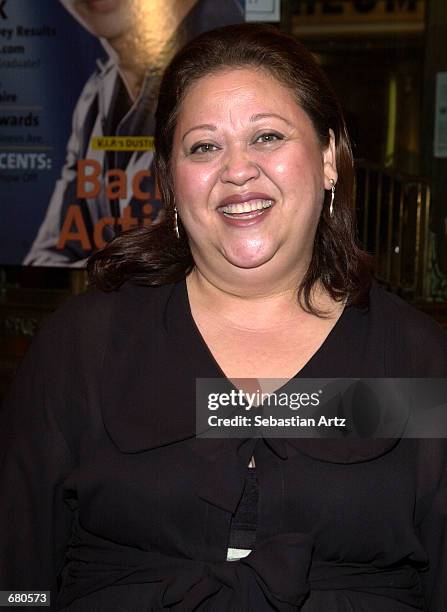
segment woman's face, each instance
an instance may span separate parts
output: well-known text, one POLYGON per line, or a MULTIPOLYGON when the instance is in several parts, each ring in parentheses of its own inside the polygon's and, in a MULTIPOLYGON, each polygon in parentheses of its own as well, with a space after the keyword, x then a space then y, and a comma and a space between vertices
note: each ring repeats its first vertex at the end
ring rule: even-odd
POLYGON ((249 68, 233 69, 203 77, 188 91, 180 110, 173 143, 172 166, 176 204, 182 222, 188 235, 192 254, 198 268, 214 277, 238 271, 269 271, 278 274, 302 274, 309 264, 316 230, 326 189, 330 189, 330 178, 336 180, 335 149, 332 132, 328 148, 323 151, 310 119, 298 105, 290 91, 267 72, 249 68))

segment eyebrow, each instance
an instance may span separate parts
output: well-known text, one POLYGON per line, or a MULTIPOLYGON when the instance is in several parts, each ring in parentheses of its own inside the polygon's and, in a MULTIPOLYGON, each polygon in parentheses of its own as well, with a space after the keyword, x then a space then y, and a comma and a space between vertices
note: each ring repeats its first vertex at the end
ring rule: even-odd
MULTIPOLYGON (((291 127, 294 127, 289 121, 280 115, 273 113, 261 113, 250 116, 249 121, 251 122, 255 122, 265 118, 275 117, 281 120, 287 124, 291 127)), ((183 142, 188 134, 195 130, 203 129, 210 131, 216 131, 216 126, 211 124, 202 124, 195 126, 186 131, 182 138, 183 142)))
POLYGON ((211 124, 202 124, 193 127, 186 131, 182 138, 182 142, 183 141, 189 133, 195 130, 202 129, 208 130, 211 131, 216 131, 217 127, 211 124))
POLYGON ((254 122, 265 118, 275 117, 281 120, 290 126, 293 127, 293 126, 287 119, 280 115, 275 113, 261 113, 253 115, 250 118, 250 122, 254 122))

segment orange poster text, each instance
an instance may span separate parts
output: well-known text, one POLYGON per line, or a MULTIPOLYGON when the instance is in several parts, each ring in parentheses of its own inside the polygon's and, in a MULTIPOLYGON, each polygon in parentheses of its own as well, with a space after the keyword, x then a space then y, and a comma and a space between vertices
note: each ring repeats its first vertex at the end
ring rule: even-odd
MULTIPOLYGON (((128 197, 128 188, 131 187, 131 196, 136 199, 142 201, 146 201, 152 199, 162 199, 157 188, 155 195, 141 190, 141 182, 146 178, 152 176, 150 170, 141 170, 135 173, 130 181, 126 172, 118 168, 105 171, 104 182, 105 195, 109 200, 124 199, 128 197)), ((76 196, 79 198, 94 198, 99 195, 102 187, 102 166, 98 161, 90 159, 78 160, 77 168, 76 196)))
MULTIPOLYGON (((133 217, 130 205, 124 208, 121 217, 116 219, 112 217, 104 217, 98 220, 94 226, 93 245, 90 238, 82 214, 80 205, 73 204, 69 206, 61 231, 57 247, 59 249, 63 249, 69 241, 78 241, 85 251, 103 248, 108 242, 104 240, 103 233, 105 226, 118 226, 121 231, 125 231, 140 224, 138 218, 133 217)), ((143 219, 142 226, 148 226, 152 224, 151 213, 153 208, 151 204, 146 204, 142 206, 143 213, 148 217, 143 219)))

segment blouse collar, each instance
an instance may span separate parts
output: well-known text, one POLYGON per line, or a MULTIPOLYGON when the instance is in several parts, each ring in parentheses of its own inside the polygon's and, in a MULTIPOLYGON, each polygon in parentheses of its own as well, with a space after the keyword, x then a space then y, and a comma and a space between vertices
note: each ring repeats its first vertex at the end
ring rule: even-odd
MULTIPOLYGON (((200 334, 191 314, 185 279, 178 283, 156 288, 126 284, 116 293, 114 311, 104 361, 101 399, 104 425, 115 445, 124 453, 136 453, 195 439, 195 378, 220 378, 222 373, 200 334)), ((367 461, 381 456, 392 449, 399 441, 398 436, 386 439, 334 439, 272 438, 262 441, 276 456, 285 461, 298 452, 322 461, 338 463, 353 463, 367 461)), ((228 465, 228 456, 250 456, 251 443, 244 439, 203 439, 193 447, 199 450, 211 465, 225 456, 228 465)), ((330 339, 330 344, 340 342, 358 318, 366 314, 352 308, 343 314, 330 339)), ((306 376, 327 376, 327 371, 317 374, 319 362, 324 362, 327 346, 323 345, 322 349, 310 362, 313 374, 306 372, 306 376)), ((402 433, 406 423, 406 417, 403 413, 394 430, 402 433)), ((221 470, 217 481, 222 490, 222 500, 226 498, 221 470)), ((353 373, 339 371, 336 376, 351 377, 353 373)))

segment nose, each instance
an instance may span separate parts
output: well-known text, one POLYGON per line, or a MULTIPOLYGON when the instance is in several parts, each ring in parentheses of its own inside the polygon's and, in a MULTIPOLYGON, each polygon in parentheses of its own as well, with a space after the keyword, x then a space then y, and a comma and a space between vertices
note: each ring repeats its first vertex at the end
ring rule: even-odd
POLYGON ((240 186, 251 180, 259 177, 260 173, 260 168, 251 157, 249 152, 246 147, 241 144, 229 147, 223 159, 223 165, 221 173, 221 180, 225 183, 232 183, 240 186))

